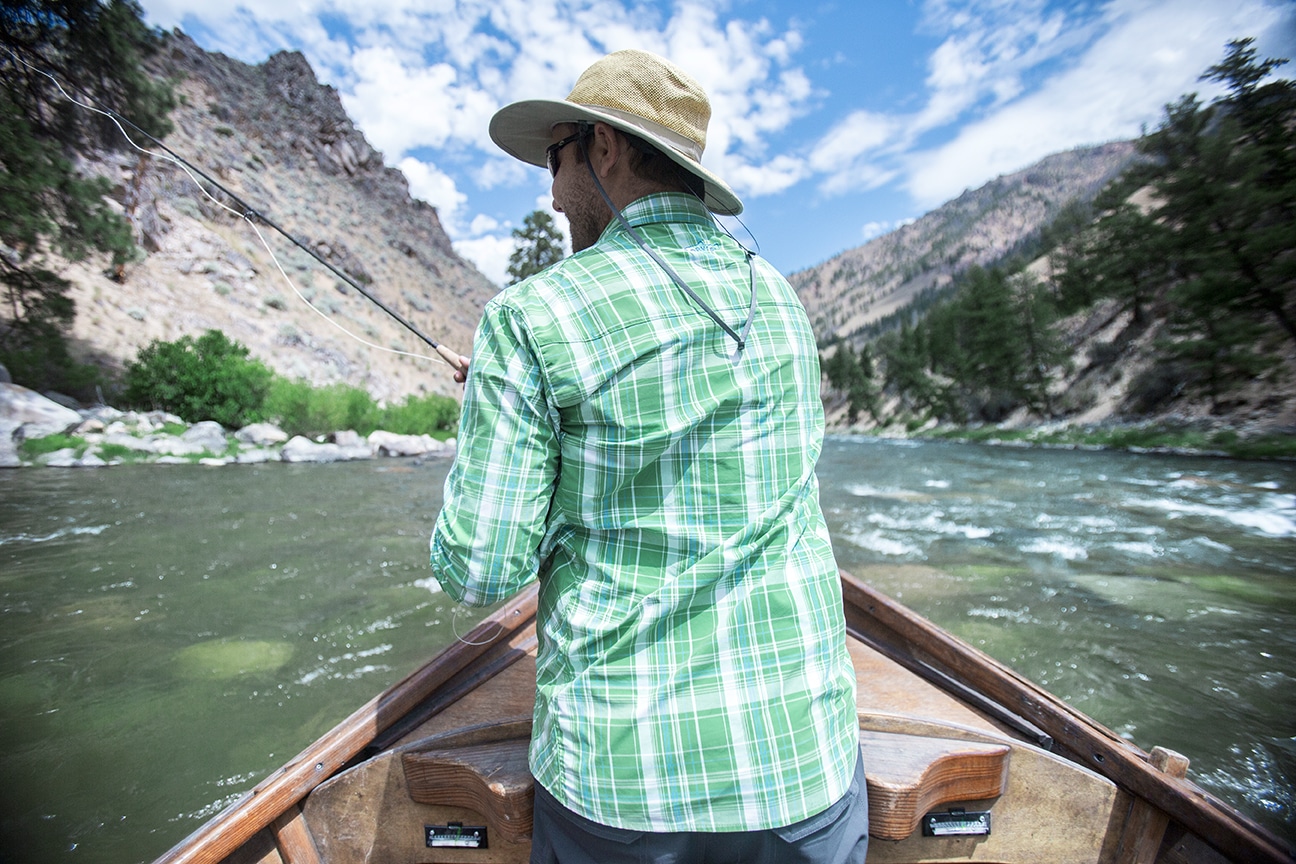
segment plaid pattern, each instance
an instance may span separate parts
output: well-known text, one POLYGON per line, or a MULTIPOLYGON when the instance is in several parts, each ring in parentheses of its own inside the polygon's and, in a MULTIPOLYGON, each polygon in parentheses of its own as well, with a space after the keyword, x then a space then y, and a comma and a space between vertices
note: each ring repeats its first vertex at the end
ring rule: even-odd
MULTIPOLYGON (((839 584, 814 472, 823 430, 816 346, 803 308, 784 278, 761 259, 753 258, 758 307, 746 348, 735 363, 733 341, 656 266, 614 220, 594 246, 499 294, 487 305, 476 335, 461 422, 459 447, 431 543, 431 563, 447 593, 465 603, 486 604, 507 597, 537 575, 541 580, 535 721, 530 761, 535 778, 565 806, 596 822, 640 831, 759 831, 800 821, 837 801, 849 785, 858 749, 853 668, 847 652, 839 584)), ((642 198, 624 211, 644 239, 734 328, 747 318, 751 282, 745 254, 693 198, 670 194, 642 198)))

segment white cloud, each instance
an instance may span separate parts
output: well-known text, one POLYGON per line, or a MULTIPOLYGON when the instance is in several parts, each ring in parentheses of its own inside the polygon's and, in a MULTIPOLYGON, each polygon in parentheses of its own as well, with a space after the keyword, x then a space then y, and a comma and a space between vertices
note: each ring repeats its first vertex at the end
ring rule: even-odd
POLYGON ((916 219, 910 218, 894 221, 872 221, 865 224, 861 229, 861 239, 866 242, 900 228, 913 223, 916 219))
POLYGON ((1222 59, 1227 39, 1267 29, 1281 18, 1280 10, 1262 2, 1241 2, 1224 7, 1208 0, 1163 0, 1154 3, 1119 0, 1107 6, 1102 34, 1069 66, 1033 92, 1001 106, 959 129, 953 140, 935 148, 910 153, 904 160, 907 172, 906 187, 920 207, 935 206, 998 175, 1016 171, 1049 154, 1087 144, 1137 137, 1143 126, 1152 128, 1161 120, 1164 104, 1189 91, 1205 92, 1205 85, 1196 79, 1206 67, 1222 59))
POLYGON ((847 169, 854 165, 857 159, 881 148, 885 145, 893 142, 901 131, 902 124, 896 118, 874 112, 860 110, 853 112, 832 128, 814 148, 811 164, 818 172, 831 173, 847 169))
POLYGON ((459 220, 459 211, 467 200, 467 196, 459 191, 453 178, 439 170, 436 166, 407 156, 397 164, 409 183, 411 194, 415 197, 425 201, 437 208, 440 220, 452 238, 456 233, 456 227, 459 220))
POLYGON ((486 236, 456 241, 454 247, 458 254, 474 265, 480 272, 497 285, 503 287, 508 280, 507 271, 509 259, 516 245, 511 236, 506 237, 488 235, 486 236))

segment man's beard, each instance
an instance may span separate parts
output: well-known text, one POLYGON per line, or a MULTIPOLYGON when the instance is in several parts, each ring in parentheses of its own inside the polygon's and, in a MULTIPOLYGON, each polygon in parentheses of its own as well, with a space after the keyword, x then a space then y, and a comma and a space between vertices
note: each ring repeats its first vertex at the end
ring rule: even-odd
POLYGON ((595 243, 613 217, 613 214, 595 187, 587 165, 582 163, 579 168, 585 172, 584 181, 574 191, 579 192, 563 211, 568 220, 573 252, 578 252, 591 246, 595 243))

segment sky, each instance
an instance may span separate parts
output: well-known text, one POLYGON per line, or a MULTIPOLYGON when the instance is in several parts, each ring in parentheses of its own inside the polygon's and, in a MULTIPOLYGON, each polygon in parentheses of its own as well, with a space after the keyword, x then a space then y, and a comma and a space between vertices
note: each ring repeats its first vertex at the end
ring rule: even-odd
MULTIPOLYGON (((335 87, 350 117, 387 164, 404 172, 414 196, 433 204, 457 251, 502 287, 515 229, 533 209, 552 211, 549 173, 503 155, 488 137, 488 120, 501 105, 528 98, 564 98, 583 69, 610 51, 636 47, 667 57, 702 84, 713 105, 704 162, 739 194, 747 209, 726 227, 787 274, 802 270, 910 222, 958 195, 1059 151, 1133 137, 1159 126, 1167 105, 1192 92, 1207 103, 1223 90, 1200 75, 1223 58, 1229 40, 1253 36, 1259 57, 1296 58, 1296 0, 777 0, 253 0, 142 0, 147 23, 169 30, 178 27, 204 48, 256 65, 280 50, 302 51, 321 82, 335 87)), ((1295 62, 1278 71, 1284 77, 1296 77, 1295 62)))

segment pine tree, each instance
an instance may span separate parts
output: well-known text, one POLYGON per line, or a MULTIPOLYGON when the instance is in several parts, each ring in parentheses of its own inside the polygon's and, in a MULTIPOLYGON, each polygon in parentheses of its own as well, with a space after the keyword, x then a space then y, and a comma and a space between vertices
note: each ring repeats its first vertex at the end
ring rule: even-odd
POLYGON ((1264 345, 1262 321, 1268 320, 1285 339, 1296 342, 1296 152, 1291 145, 1291 130, 1296 121, 1296 82, 1282 78, 1260 85, 1284 60, 1256 61, 1251 39, 1231 41, 1225 60, 1202 76, 1229 84, 1229 96, 1204 109, 1191 94, 1168 108, 1164 123, 1142 146, 1158 163, 1151 185, 1157 205, 1151 214, 1169 230, 1166 245, 1178 278, 1170 292, 1173 341, 1165 349, 1194 369, 1214 401, 1229 381, 1253 376, 1276 361, 1275 353, 1264 345))
POLYGON ((16 381, 35 388, 77 389, 93 373, 71 361, 63 334, 76 314, 67 282, 49 268, 48 254, 51 250, 76 261, 95 251, 109 254, 113 265, 123 265, 134 251, 129 227, 104 199, 111 186, 106 179, 81 177, 72 166, 77 153, 92 149, 125 146, 119 131, 104 116, 84 111, 59 94, 51 75, 76 98, 116 110, 159 138, 168 130, 165 117, 174 101, 168 86, 149 80, 139 67, 142 59, 157 47, 158 36, 143 24, 140 7, 130 0, 8 0, 0 5, 0 204, 0 358, 16 381))
POLYGON ((526 217, 522 227, 512 231, 512 235, 518 243, 510 257, 507 272, 511 278, 509 284, 515 284, 547 268, 564 257, 562 233, 549 213, 537 209, 526 217))

